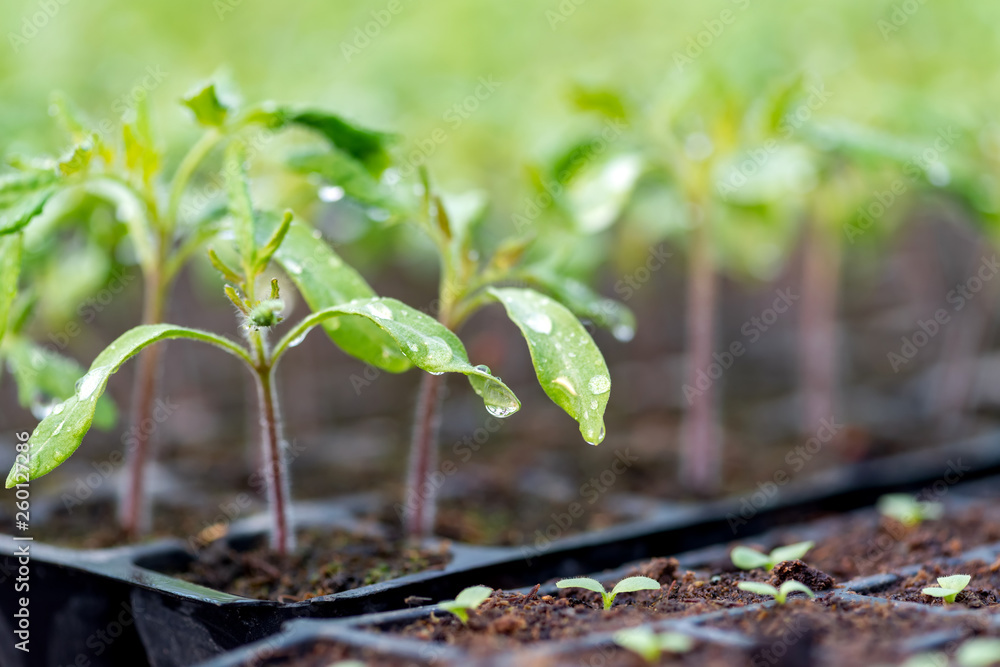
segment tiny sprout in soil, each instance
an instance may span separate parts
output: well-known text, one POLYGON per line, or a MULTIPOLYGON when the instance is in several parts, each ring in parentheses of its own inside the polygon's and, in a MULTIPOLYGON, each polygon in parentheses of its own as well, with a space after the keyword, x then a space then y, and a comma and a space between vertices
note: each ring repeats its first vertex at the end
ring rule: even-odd
POLYGON ((943 505, 937 502, 921 501, 907 494, 888 494, 878 499, 877 508, 882 515, 893 519, 906 526, 913 526, 918 525, 927 520, 936 520, 942 518, 944 511, 943 505))
POLYGON ((738 589, 759 595, 773 598, 780 606, 786 603, 788 595, 793 592, 800 592, 804 593, 811 598, 815 598, 815 593, 805 585, 797 581, 792 580, 785 582, 778 588, 762 582, 739 582, 738 589))
POLYGON ((928 587, 923 589, 922 593, 929 596, 942 598, 946 604, 954 603, 958 594, 960 593, 967 587, 971 580, 971 575, 958 574, 945 577, 937 577, 939 587, 928 587))
POLYGON ((467 624, 469 616, 469 611, 474 610, 478 607, 490 597, 493 591, 488 587, 480 585, 466 588, 460 592, 454 600, 443 601, 438 604, 444 610, 450 612, 456 616, 463 624, 467 624))
POLYGON ((779 563, 784 561, 800 559, 815 545, 811 540, 777 548, 768 554, 764 554, 748 547, 740 546, 735 547, 731 553, 732 562, 737 567, 744 570, 749 570, 760 568, 770 571, 779 563))
POLYGON ((614 642, 623 648, 637 654, 650 664, 658 662, 663 652, 676 653, 685 653, 691 650, 693 642, 690 637, 676 632, 656 633, 648 627, 636 627, 617 632, 613 638, 614 642))
POLYGON ((610 609, 616 596, 621 593, 645 590, 658 590, 662 587, 657 581, 648 577, 637 576, 625 578, 616 584, 610 593, 606 591, 603 585, 595 579, 589 578, 575 578, 562 580, 557 583, 557 588, 583 588, 601 594, 605 610, 610 609))

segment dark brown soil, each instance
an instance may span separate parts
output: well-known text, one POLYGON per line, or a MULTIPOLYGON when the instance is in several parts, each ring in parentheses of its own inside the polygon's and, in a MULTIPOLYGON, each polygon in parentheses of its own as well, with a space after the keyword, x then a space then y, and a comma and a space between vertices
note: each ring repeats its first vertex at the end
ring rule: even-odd
POLYGON ((769 583, 776 587, 787 581, 791 580, 800 582, 815 592, 824 591, 832 588, 837 584, 831 576, 815 568, 809 566, 800 560, 778 562, 772 570, 769 583))
POLYGON ((340 592, 423 571, 443 568, 451 559, 449 544, 443 542, 438 549, 421 549, 408 545, 401 540, 356 534, 337 529, 300 531, 298 548, 293 555, 281 556, 262 543, 248 551, 236 551, 223 540, 219 540, 200 550, 186 571, 169 573, 191 582, 242 597, 290 602, 340 592))
POLYGON ((920 609, 832 599, 790 599, 788 604, 710 621, 709 626, 739 632, 757 641, 757 648, 751 652, 749 664, 775 664, 779 659, 785 664, 864 665, 895 661, 900 658, 899 641, 929 633, 952 629, 963 633, 967 636, 984 632, 989 624, 986 618, 943 616, 925 612, 920 609))
POLYGON ((1000 611, 1000 558, 991 563, 980 561, 970 561, 953 566, 927 565, 915 574, 905 578, 878 594, 889 599, 921 603, 938 607, 946 605, 954 609, 981 609, 985 608, 994 613, 1000 611), (947 604, 942 599, 924 595, 923 588, 938 586, 937 578, 954 574, 969 574, 972 578, 970 583, 956 598, 955 603, 947 604))
MULTIPOLYGON (((474 650, 490 651, 538 641, 571 639, 596 632, 611 631, 667 617, 683 617, 723 609, 736 608, 756 602, 760 599, 737 588, 738 582, 754 579, 750 573, 725 573, 713 577, 702 576, 690 571, 678 571, 676 560, 663 558, 650 561, 637 568, 632 574, 652 577, 661 583, 661 590, 617 595, 612 609, 605 611, 599 594, 581 589, 562 589, 555 595, 539 595, 536 590, 528 594, 497 591, 473 613, 466 626, 450 614, 436 615, 393 630, 393 634, 468 647, 474 650)), ((610 588, 615 582, 602 582, 610 588)))

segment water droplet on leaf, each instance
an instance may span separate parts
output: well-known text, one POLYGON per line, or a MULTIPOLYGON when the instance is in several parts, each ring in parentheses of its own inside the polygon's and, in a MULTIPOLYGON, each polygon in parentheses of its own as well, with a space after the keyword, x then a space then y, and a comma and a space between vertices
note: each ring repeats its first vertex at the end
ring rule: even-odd
POLYGON ((634 337, 635 331, 633 327, 623 324, 618 324, 612 328, 612 334, 616 340, 623 342, 631 341, 634 337))
POLYGON ((550 318, 543 313, 535 313, 526 318, 526 325, 531 329, 538 333, 545 334, 549 334, 552 329, 552 322, 550 318))
POLYGON ((79 399, 84 400, 88 399, 97 389, 102 381, 102 377, 104 373, 104 369, 99 368, 89 372, 76 383, 76 394, 79 399))
POLYGON ((321 200, 327 202, 336 202, 340 200, 345 196, 345 192, 343 188, 339 186, 324 186, 320 188, 318 195, 321 200))
POLYGON ((393 316, 392 312, 388 306, 380 302, 373 302, 367 305, 367 309, 370 314, 378 318, 392 320, 393 316))
POLYGON ((605 393, 609 391, 611 386, 610 379, 604 375, 598 375, 591 378, 588 385, 591 392, 597 395, 605 393))

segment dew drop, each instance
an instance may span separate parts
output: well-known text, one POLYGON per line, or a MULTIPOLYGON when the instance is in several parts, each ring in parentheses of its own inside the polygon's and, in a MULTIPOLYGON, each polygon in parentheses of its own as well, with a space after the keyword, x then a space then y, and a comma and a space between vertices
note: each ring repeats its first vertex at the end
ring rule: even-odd
POLYGON ((616 340, 623 342, 631 341, 635 335, 635 330, 630 326, 623 324, 618 324, 612 328, 612 334, 616 340))
POLYGON ((590 404, 591 409, 597 409, 599 404, 597 400, 592 400, 590 404))
POLYGON ((370 314, 378 318, 392 320, 393 316, 392 312, 388 306, 380 302, 373 302, 367 305, 367 309, 370 314))
POLYGON ((604 375, 598 375, 591 378, 588 385, 591 392, 598 395, 608 392, 611 386, 610 379, 604 375))
POLYGON ((322 238, 322 232, 318 229, 314 229, 312 232, 312 237, 317 240, 321 240, 322 238))
POLYGON ((538 333, 545 334, 549 334, 552 329, 552 322, 550 318, 543 313, 534 313, 527 318, 526 325, 531 329, 538 333))
POLYGON ((307 330, 291 341, 289 342, 288 347, 293 348, 299 346, 305 339, 309 332, 309 330, 307 330))
POLYGON ((283 264, 285 269, 290 273, 297 276, 302 274, 302 267, 296 262, 289 260, 285 260, 283 264))
POLYGON ((516 406, 487 403, 486 406, 487 411, 493 416, 499 418, 505 418, 516 412, 517 410, 516 406))
POLYGON ((98 368, 89 372, 76 383, 76 394, 79 399, 84 400, 88 399, 97 389, 101 383, 104 372, 104 368, 98 368))
POLYGON ((426 363, 438 366, 442 365, 450 361, 453 356, 453 352, 446 342, 440 338, 432 336, 424 339, 424 344, 426 347, 426 363))
POLYGON ((336 202, 340 200, 345 196, 345 192, 343 188, 339 186, 324 186, 320 188, 318 195, 321 200, 327 202, 336 202))

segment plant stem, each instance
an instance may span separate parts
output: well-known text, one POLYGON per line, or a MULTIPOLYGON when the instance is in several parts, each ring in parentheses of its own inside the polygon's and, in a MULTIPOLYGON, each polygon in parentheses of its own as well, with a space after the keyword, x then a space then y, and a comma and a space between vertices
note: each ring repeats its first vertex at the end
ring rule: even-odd
POLYGON ((713 383, 703 390, 699 385, 700 376, 707 373, 711 365, 715 330, 716 288, 715 268, 711 244, 711 230, 707 213, 692 205, 694 225, 691 242, 687 297, 687 380, 686 385, 689 403, 682 423, 679 472, 681 483, 698 493, 711 493, 719 483, 721 449, 717 434, 713 408, 715 391, 713 383))
MULTIPOLYGON (((126 454, 127 462, 125 486, 119 500, 119 522, 128 537, 134 539, 140 536, 148 529, 150 500, 145 491, 145 481, 147 465, 155 422, 153 416, 163 345, 155 345, 140 353, 133 391, 133 401, 131 415, 131 429, 133 438, 126 454)), ((165 291, 158 269, 144 275, 144 287, 143 324, 155 324, 162 321, 165 307, 165 291)))
POLYGON ((826 227, 816 213, 810 220, 805 233, 803 251, 801 308, 799 323, 799 362, 800 388, 803 397, 801 430, 806 434, 813 434, 821 425, 823 420, 833 419, 836 407, 837 367, 837 326, 836 317, 840 275, 840 254, 839 235, 826 227))
POLYGON ((430 536, 433 532, 436 510, 436 486, 431 483, 430 476, 438 461, 438 441, 445 384, 444 376, 425 373, 422 377, 418 394, 411 445, 407 491, 405 498, 408 510, 406 517, 405 529, 408 536, 417 539, 430 536))
POLYGON ((273 366, 265 365, 255 367, 255 375, 257 382, 261 432, 261 442, 268 502, 272 516, 271 547, 281 555, 289 554, 295 548, 295 538, 291 517, 290 494, 286 455, 286 442, 283 436, 283 427, 278 399, 274 384, 273 366))

